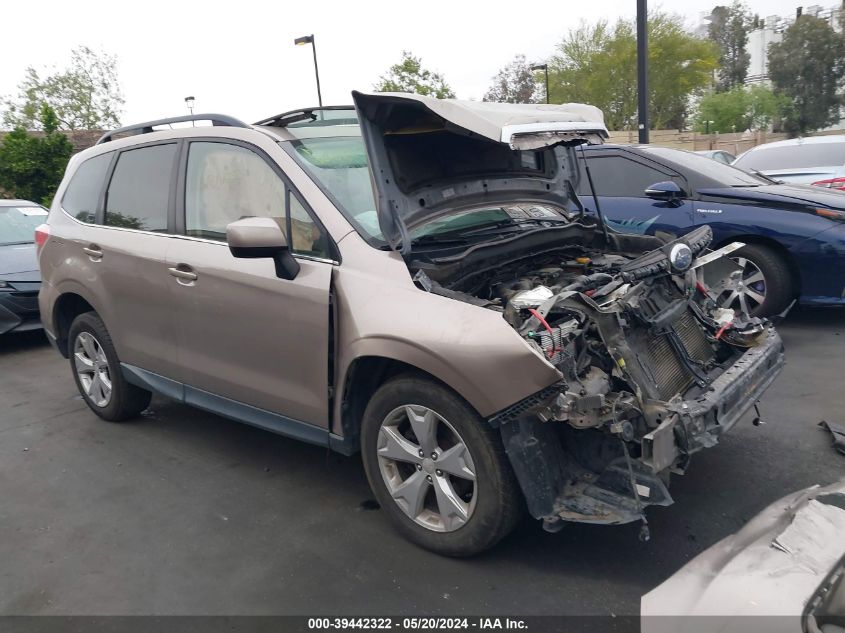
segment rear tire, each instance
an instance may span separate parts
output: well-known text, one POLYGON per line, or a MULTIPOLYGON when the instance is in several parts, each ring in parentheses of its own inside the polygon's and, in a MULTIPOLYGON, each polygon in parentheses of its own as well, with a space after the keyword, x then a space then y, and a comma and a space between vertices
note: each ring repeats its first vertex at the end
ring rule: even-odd
POLYGON ((431 380, 412 375, 405 375, 390 380, 379 388, 370 401, 364 414, 361 439, 364 466, 371 487, 377 499, 400 533, 417 545, 442 555, 459 557, 470 556, 492 547, 511 531, 523 513, 524 501, 498 433, 462 399, 445 387, 431 380), (435 429, 426 437, 428 428, 435 429))
POLYGON ((149 405, 152 393, 129 383, 124 379, 120 367, 120 362, 109 334, 103 322, 95 312, 88 312, 75 317, 69 330, 68 343, 68 355, 75 380, 79 391, 89 408, 102 419, 113 422, 119 422, 135 417, 149 405))

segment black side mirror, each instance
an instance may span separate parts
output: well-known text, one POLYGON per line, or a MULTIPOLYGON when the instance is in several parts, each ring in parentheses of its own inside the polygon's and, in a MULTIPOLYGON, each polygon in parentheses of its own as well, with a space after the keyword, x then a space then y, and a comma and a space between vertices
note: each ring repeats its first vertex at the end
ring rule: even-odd
POLYGON ((239 258, 270 258, 274 260, 276 275, 280 278, 290 280, 295 279, 301 267, 290 252, 284 233, 276 221, 270 218, 262 218, 254 217, 239 220, 229 224, 227 228, 227 242, 233 256, 239 258))
POLYGON ((669 202, 675 202, 681 200, 687 196, 686 192, 676 183, 672 181, 663 181, 654 184, 646 188, 644 192, 645 196, 652 199, 669 202))

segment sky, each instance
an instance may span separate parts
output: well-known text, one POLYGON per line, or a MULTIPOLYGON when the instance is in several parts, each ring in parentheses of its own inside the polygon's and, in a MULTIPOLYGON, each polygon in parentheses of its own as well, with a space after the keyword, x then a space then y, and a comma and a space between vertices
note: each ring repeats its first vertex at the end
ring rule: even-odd
MULTIPOLYGON (((242 0, 213 2, 97 0, 26 2, 11 0, 0 5, 4 54, 0 69, 0 95, 14 95, 28 65, 44 71, 65 66, 71 49, 82 44, 118 56, 118 74, 126 102, 121 120, 125 124, 187 113, 183 97, 195 95, 195 112, 226 113, 250 122, 289 110, 317 104, 311 47, 292 44, 295 37, 314 33, 315 37, 324 105, 351 103, 350 90, 369 90, 406 49, 423 59, 423 66, 443 73, 459 98, 481 98, 497 71, 517 54, 525 54, 529 62, 541 61, 552 55, 566 32, 581 22, 635 16, 636 0, 561 0, 541 2, 434 0, 422 2, 313 0, 309 2, 242 0)), ((666 0, 649 5, 682 15, 691 27, 718 2, 711 0, 666 0)), ((752 11, 763 15, 794 15, 796 0, 745 0, 752 11)))

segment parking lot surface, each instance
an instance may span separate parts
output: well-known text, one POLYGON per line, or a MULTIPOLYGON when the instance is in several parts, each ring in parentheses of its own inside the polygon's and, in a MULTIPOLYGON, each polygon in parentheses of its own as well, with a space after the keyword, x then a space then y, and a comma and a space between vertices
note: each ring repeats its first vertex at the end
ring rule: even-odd
POLYGON ((795 312, 780 329, 787 346, 788 365, 761 402, 765 426, 753 427, 749 414, 717 447, 694 456, 688 475, 672 479, 673 507, 650 509, 651 542, 638 541, 639 524, 618 527, 571 525, 558 534, 546 534, 537 521, 526 519, 510 537, 488 554, 468 560, 449 560, 421 550, 402 539, 373 505, 359 457, 347 458, 155 397, 143 419, 121 424, 106 423, 93 415, 78 396, 67 362, 51 349, 40 332, 0 339, 0 614, 182 614, 505 615, 638 614, 640 596, 664 580, 692 557, 735 530, 766 505, 789 492, 817 483, 826 484, 845 476, 845 458, 832 450, 830 437, 816 426, 821 419, 845 423, 845 310, 795 312))

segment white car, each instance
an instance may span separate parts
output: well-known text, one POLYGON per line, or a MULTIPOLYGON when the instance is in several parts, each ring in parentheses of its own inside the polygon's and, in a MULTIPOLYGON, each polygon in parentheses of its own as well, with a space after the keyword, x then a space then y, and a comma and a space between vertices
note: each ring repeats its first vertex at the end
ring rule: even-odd
POLYGON ((791 139, 759 145, 745 152, 733 162, 733 166, 749 172, 759 172, 772 179, 788 183, 820 186, 834 189, 845 190, 845 135, 829 135, 791 139))
POLYGON ((789 495, 770 505, 738 531, 698 555, 662 584, 641 598, 641 632, 646 633, 811 633, 843 633, 845 627, 845 479, 825 487, 814 486, 789 495))

